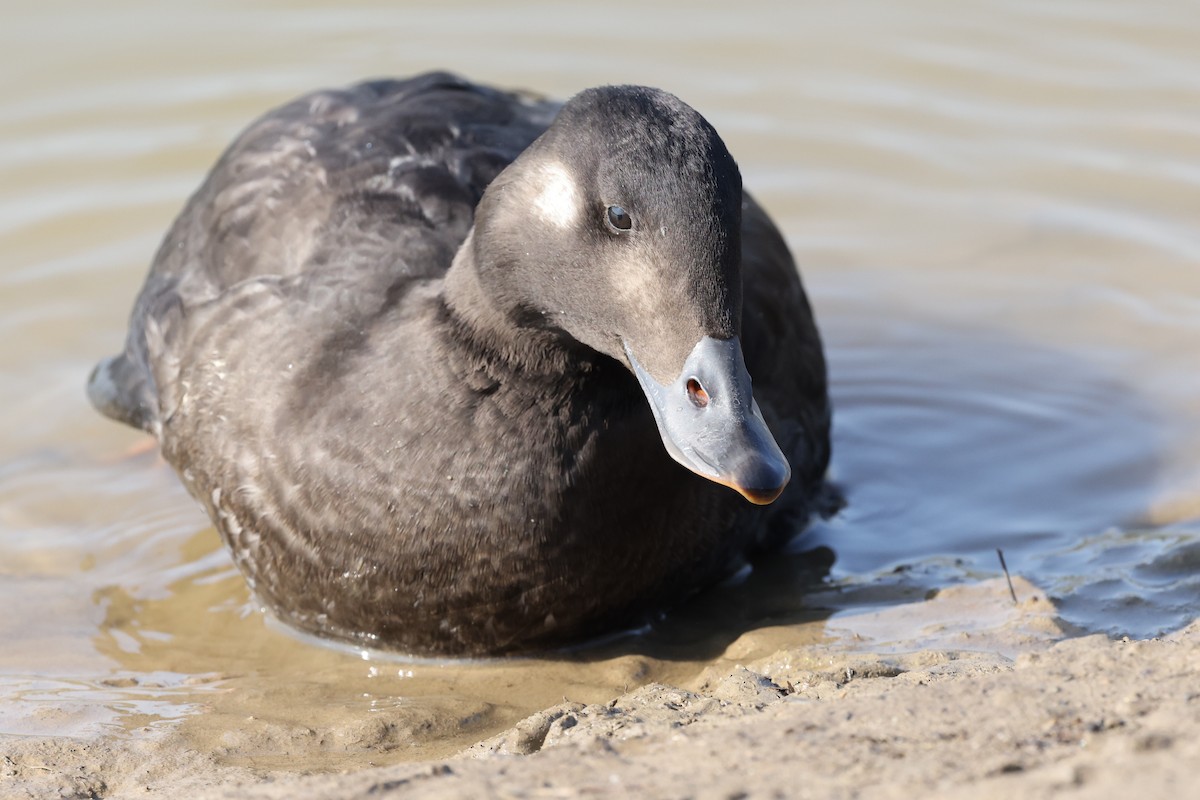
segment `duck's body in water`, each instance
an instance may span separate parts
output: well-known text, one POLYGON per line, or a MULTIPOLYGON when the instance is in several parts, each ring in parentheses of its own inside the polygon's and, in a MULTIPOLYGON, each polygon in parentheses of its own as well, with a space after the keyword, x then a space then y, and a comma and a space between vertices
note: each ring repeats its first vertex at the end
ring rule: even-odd
POLYGON ((287 623, 318 634, 420 654, 474 655, 555 646, 628 624, 726 574, 747 552, 777 544, 801 528, 821 493, 829 451, 829 411, 822 349, 798 275, 777 229, 743 192, 736 164, 709 123, 670 94, 635 86, 586 91, 563 106, 434 74, 308 95, 259 119, 229 148, 171 227, 134 309, 126 349, 94 371, 88 393, 102 412, 153 433, 192 494, 203 503, 255 593, 287 623))

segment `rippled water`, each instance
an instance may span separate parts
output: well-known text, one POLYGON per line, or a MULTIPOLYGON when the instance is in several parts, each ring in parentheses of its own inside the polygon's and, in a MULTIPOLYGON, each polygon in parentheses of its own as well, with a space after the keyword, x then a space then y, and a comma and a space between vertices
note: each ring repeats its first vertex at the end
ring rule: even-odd
POLYGON ((619 2, 563 13, 555 5, 459 3, 416 9, 396 4, 129 2, 45 3, 6 18, 0 35, 0 559, 0 733, 85 735, 189 725, 205 740, 244 756, 247 731, 322 755, 328 765, 392 747, 402 756, 446 751, 563 697, 594 702, 642 681, 687 679, 707 664, 826 638, 825 621, 999 574, 998 547, 1012 569, 1050 592, 1067 620, 1086 630, 1144 636, 1178 628, 1196 616, 1200 600, 1200 6, 1190 2, 964 3, 735 4, 694 4, 686 16, 619 2), (827 341, 836 407, 834 474, 851 505, 742 582, 707 593, 648 636, 580 656, 468 665, 407 664, 316 645, 279 629, 257 611, 206 520, 153 452, 129 452, 143 440, 90 411, 82 384, 94 360, 119 348, 129 307, 162 231, 226 142, 255 114, 308 88, 434 67, 563 96, 591 84, 629 81, 661 85, 681 95, 714 121, 798 255, 827 341), (837 559, 823 579, 801 551, 828 546, 837 559))

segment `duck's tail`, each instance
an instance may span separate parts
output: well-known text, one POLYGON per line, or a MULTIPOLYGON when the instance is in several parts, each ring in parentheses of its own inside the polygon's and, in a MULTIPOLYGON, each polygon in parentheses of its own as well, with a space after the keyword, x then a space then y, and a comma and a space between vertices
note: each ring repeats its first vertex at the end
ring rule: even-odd
POLYGON ((87 386, 88 399, 98 411, 115 420, 154 434, 157 417, 150 377, 144 365, 136 362, 123 353, 100 361, 90 375, 87 386))

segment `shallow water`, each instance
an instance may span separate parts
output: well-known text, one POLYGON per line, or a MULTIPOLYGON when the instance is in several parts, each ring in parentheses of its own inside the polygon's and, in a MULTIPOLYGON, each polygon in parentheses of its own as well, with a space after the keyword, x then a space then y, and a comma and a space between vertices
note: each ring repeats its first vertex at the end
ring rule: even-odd
POLYGON ((5 16, 0 44, 0 520, 0 733, 74 735, 182 730, 239 761, 281 766, 302 752, 310 769, 448 752, 559 700, 600 701, 647 680, 686 681, 704 668, 833 637, 827 620, 925 596, 937 588, 999 575, 998 547, 1012 570, 1048 591, 1066 620, 1087 630, 1147 637, 1186 625, 1200 608, 1200 10, 1193 2, 851 3, 829 9, 777 3, 693 4, 687 16, 616 2, 568 13, 535 4, 453 3, 419 10, 396 3, 158 3, 141 0, 94 5, 63 0, 5 16), (312 87, 436 67, 562 96, 594 83, 639 82, 669 87, 712 119, 797 253, 827 342, 836 411, 834 474, 851 504, 746 578, 701 596, 647 635, 570 656, 473 664, 409 663, 322 646, 280 629, 258 611, 203 516, 155 454, 129 452, 144 441, 89 409, 82 388, 94 360, 119 348, 129 307, 161 234, 225 143, 258 112, 312 87), (837 558, 823 577, 803 551, 827 546, 837 558))

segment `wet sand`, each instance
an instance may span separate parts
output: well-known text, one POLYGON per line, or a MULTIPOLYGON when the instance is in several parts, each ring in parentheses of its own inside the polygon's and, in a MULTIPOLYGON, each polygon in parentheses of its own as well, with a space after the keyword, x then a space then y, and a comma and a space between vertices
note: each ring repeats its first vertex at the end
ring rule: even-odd
MULTIPOLYGON (((932 599, 829 623, 842 641, 785 650, 729 668, 710 668, 681 685, 651 683, 597 704, 566 699, 448 758, 313 774, 288 751, 320 742, 335 748, 368 743, 382 755, 404 747, 404 735, 382 718, 335 727, 258 728, 250 718, 244 731, 213 731, 209 739, 181 727, 160 736, 104 736, 91 739, 3 737, 0 773, 6 797, 204 798, 545 797, 621 796, 679 798, 807 797, 997 797, 1180 797, 1193 787, 1200 746, 1200 620, 1161 640, 1111 640, 1103 635, 1075 636, 1042 593, 1024 580, 1014 582, 1019 603, 1013 604, 1006 582, 997 579, 943 591, 932 599), (235 762, 273 748, 287 768, 235 762), (899 651, 900 640, 921 642, 921 649, 899 651)), ((768 631, 757 631, 732 643, 726 654, 755 650, 768 631)))

